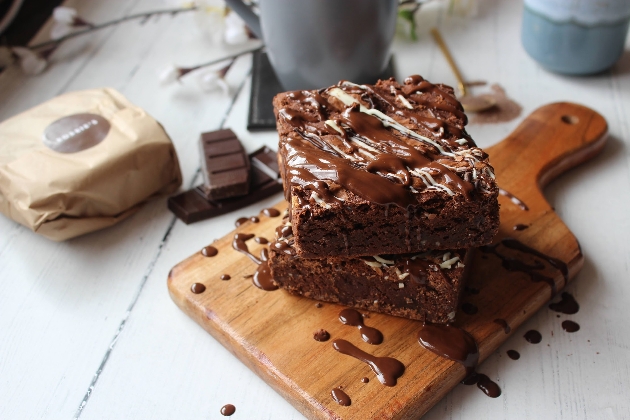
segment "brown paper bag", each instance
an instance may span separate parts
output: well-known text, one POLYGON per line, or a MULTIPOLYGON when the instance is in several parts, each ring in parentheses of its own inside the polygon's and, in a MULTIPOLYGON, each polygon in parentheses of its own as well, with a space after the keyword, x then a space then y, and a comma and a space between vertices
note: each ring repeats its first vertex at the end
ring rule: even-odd
POLYGON ((144 202, 154 195, 173 193, 180 185, 182 180, 175 150, 163 127, 143 110, 132 104, 118 92, 106 88, 74 92, 62 95, 0 123, 0 211, 12 219, 53 240, 60 241, 115 224, 137 211, 144 202))

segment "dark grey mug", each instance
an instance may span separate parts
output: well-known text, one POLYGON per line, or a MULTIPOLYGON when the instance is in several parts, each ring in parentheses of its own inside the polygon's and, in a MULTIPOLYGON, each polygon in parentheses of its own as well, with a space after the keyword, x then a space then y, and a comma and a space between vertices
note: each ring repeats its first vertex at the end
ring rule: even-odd
POLYGON ((240 0, 226 0, 227 5, 242 17, 253 32, 264 41, 273 67, 283 87, 288 90, 315 89, 332 85, 343 79, 358 83, 373 83, 381 76, 387 67, 396 24, 398 0, 259 0, 259 16, 240 0))

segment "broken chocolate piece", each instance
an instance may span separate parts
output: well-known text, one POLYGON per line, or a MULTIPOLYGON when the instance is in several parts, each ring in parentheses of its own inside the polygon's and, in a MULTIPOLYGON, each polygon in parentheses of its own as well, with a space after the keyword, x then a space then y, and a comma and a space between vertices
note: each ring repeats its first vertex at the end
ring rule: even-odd
POLYGON ((276 161, 277 153, 265 146, 250 154, 251 169, 249 191, 247 195, 219 200, 207 199, 199 186, 180 194, 168 198, 168 208, 185 223, 188 224, 227 213, 242 208, 282 191, 282 185, 276 161))
POLYGON ((248 193, 250 185, 250 162, 243 147, 233 131, 229 129, 225 129, 212 132, 202 133, 200 139, 201 170, 205 184, 199 187, 199 191, 206 198, 210 200, 217 200, 244 195, 248 193))

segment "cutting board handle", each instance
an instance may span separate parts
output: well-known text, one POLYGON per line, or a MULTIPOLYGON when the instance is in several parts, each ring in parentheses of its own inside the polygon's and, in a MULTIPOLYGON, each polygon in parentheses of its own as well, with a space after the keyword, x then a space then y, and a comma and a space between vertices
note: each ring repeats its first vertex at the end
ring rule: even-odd
POLYGON ((598 112, 581 105, 563 102, 546 105, 537 109, 531 114, 503 141, 489 149, 490 161, 495 168, 495 173, 501 173, 501 178, 496 180, 500 187, 509 191, 526 191, 527 199, 542 198, 541 189, 553 179, 570 168, 590 159, 599 153, 605 144, 607 129, 607 122, 598 112))

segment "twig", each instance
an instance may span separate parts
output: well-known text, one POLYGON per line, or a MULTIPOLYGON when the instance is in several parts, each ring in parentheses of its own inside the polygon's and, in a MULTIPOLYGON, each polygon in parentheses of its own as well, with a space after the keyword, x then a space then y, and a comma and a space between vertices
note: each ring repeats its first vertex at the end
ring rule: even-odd
POLYGON ((100 24, 97 24, 81 30, 73 32, 58 39, 46 41, 29 47, 30 49, 35 50, 59 44, 68 39, 86 34, 87 33, 115 25, 127 21, 142 18, 147 19, 153 16, 167 14, 176 15, 180 13, 197 10, 196 6, 183 8, 160 10, 140 13, 122 17, 111 21, 100 24))

